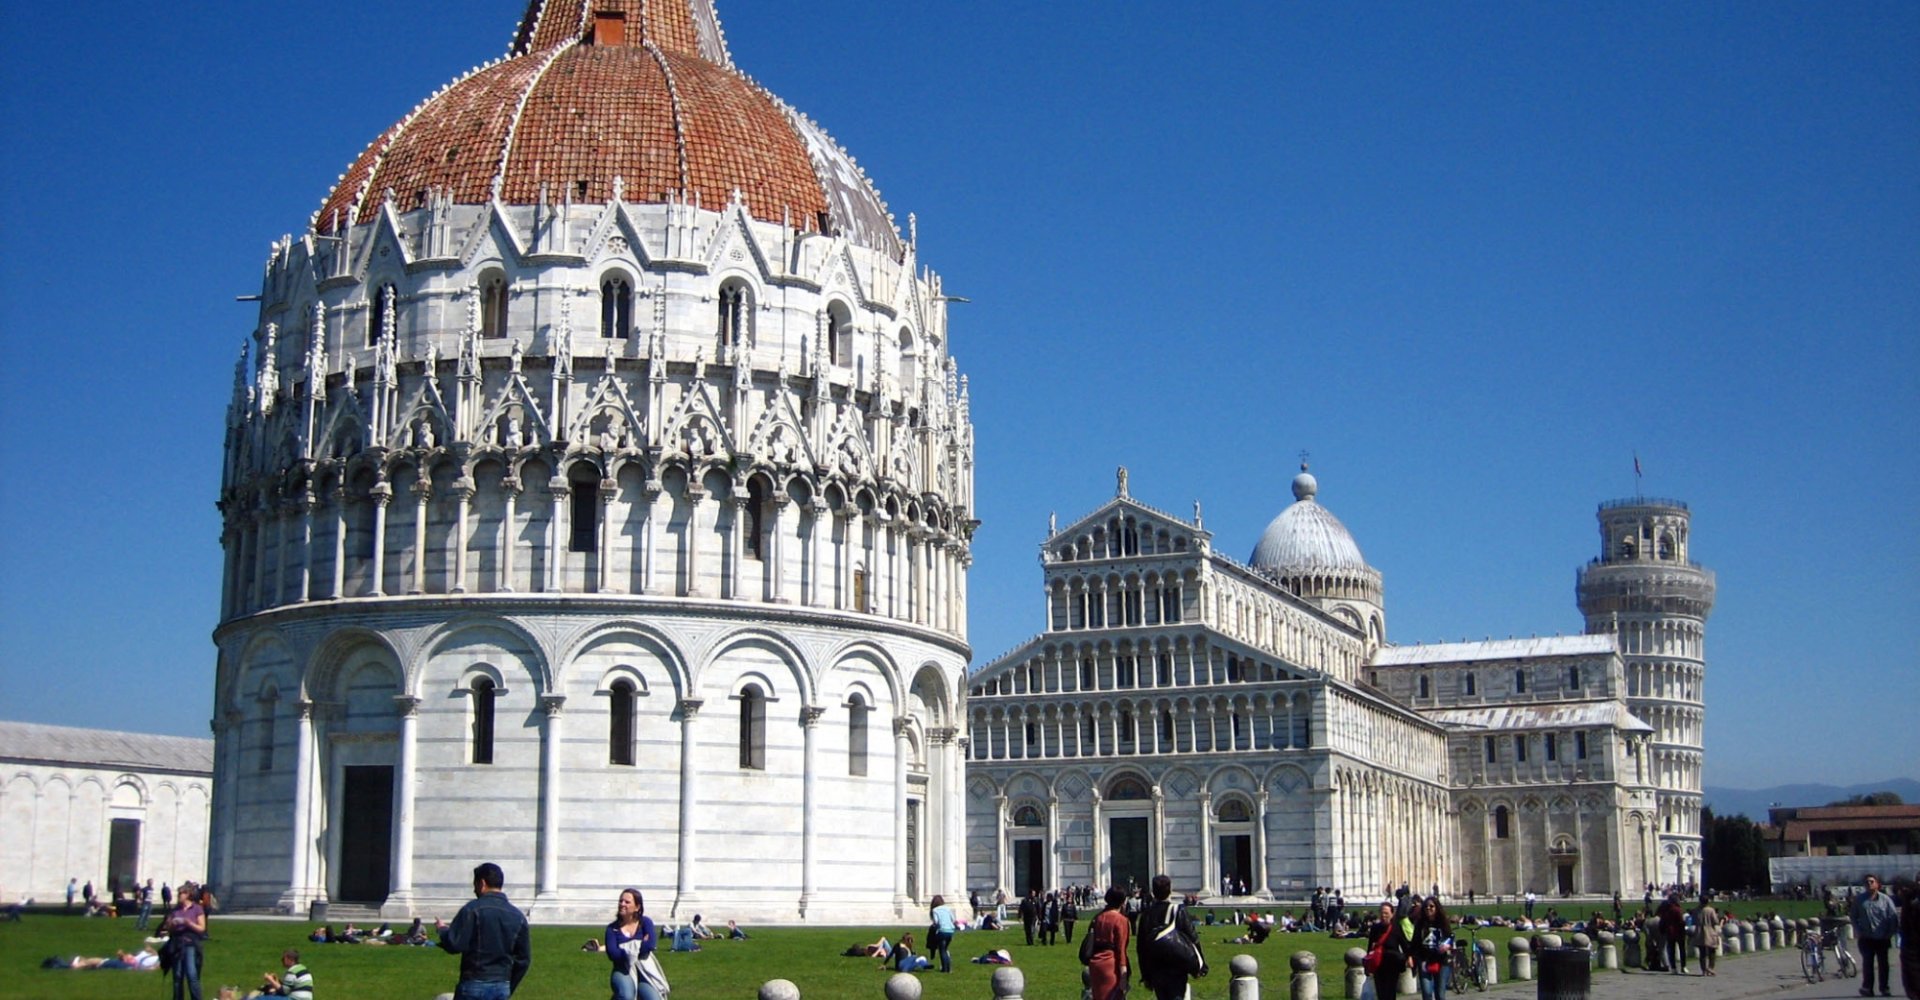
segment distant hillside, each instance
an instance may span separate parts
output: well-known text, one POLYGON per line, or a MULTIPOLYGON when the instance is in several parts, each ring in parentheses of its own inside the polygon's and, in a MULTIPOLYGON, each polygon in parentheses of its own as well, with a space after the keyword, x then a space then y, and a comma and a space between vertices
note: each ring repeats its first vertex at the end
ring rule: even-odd
POLYGON ((1707 786, 1703 790, 1706 803, 1718 815, 1743 814, 1757 821, 1764 822, 1770 805, 1791 806, 1820 806, 1855 795, 1884 791, 1896 792, 1907 804, 1920 804, 1920 780, 1909 778, 1897 778, 1884 781, 1862 783, 1845 786, 1821 784, 1790 784, 1752 790, 1707 786))

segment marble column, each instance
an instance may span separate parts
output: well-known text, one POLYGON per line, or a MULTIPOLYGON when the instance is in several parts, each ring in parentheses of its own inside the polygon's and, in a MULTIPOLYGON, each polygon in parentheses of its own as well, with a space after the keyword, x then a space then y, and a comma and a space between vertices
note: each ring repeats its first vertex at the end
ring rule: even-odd
POLYGON ((815 892, 818 861, 816 812, 818 801, 816 792, 817 776, 817 727, 825 712, 824 707, 806 706, 801 709, 799 717, 803 738, 802 861, 802 881, 799 911, 804 920, 815 892))
POLYGON ((333 494, 334 522, 332 580, 330 598, 338 599, 344 596, 345 566, 345 539, 347 530, 346 509, 346 493, 344 485, 336 485, 333 494))
POLYGON ((503 592, 513 592, 515 588, 515 553, 518 545, 517 530, 517 502, 521 484, 516 476, 507 476, 502 479, 503 513, 500 537, 498 541, 500 552, 500 583, 498 589, 503 592))
POLYGON ((570 548, 570 507, 571 485, 565 478, 555 475, 549 481, 550 513, 545 541, 547 554, 542 576, 535 589, 548 593, 557 593, 565 590, 565 572, 563 562, 570 548))
POLYGON ((385 541, 387 510, 392 498, 391 486, 384 481, 375 484, 370 491, 370 499, 374 506, 374 519, 371 560, 371 578, 368 592, 370 596, 384 596, 385 541))
POLYGON ((300 547, 301 557, 297 601, 305 602, 311 599, 313 558, 312 541, 312 516, 316 501, 310 488, 297 499, 300 521, 300 547))
POLYGON ((454 549, 453 579, 448 588, 448 593, 463 593, 467 591, 470 542, 469 527, 471 501, 475 491, 471 481, 463 478, 454 483, 454 493, 457 503, 454 549))
POLYGON ((423 468, 412 487, 416 500, 413 546, 414 558, 412 577, 408 593, 421 595, 425 590, 425 575, 429 511, 429 503, 432 493, 431 482, 423 468))
POLYGON ((680 799, 678 841, 678 871, 676 883, 676 901, 670 915, 677 920, 691 920, 697 890, 695 813, 698 801, 697 794, 696 746, 695 733, 697 717, 703 704, 702 699, 682 699, 678 706, 681 720, 680 799))
POLYGON ((894 897, 896 913, 903 914, 909 901, 906 892, 907 854, 908 846, 906 832, 908 805, 907 771, 910 754, 910 719, 904 715, 893 719, 893 731, 895 739, 894 814, 894 897))
POLYGON ((1255 893, 1262 898, 1269 898, 1271 890, 1268 880, 1268 851, 1267 811, 1269 802, 1269 793, 1263 788, 1255 793, 1255 818, 1254 877, 1255 893))
POLYGON ((768 581, 767 598, 775 603, 789 603, 784 580, 787 561, 785 557, 788 531, 788 515, 792 505, 789 495, 783 490, 771 497, 772 515, 771 536, 764 549, 763 572, 768 581))
POLYGON ((295 784, 291 816, 291 860, 288 889, 280 896, 279 906, 288 912, 297 914, 312 897, 309 891, 311 841, 310 830, 314 791, 311 780, 313 756, 313 701, 302 700, 295 703, 297 722, 294 771, 295 784))
POLYGON ((549 694, 539 697, 540 706, 543 711, 542 750, 540 854, 538 859, 536 901, 554 901, 557 894, 559 858, 559 820, 561 805, 561 749, 562 711, 566 696, 549 694))
POLYGON ((415 790, 416 786, 418 709, 422 699, 408 695, 400 695, 393 698, 399 719, 399 751, 394 787, 394 801, 391 837, 390 891, 382 910, 384 916, 411 916, 413 900, 413 863, 415 790))

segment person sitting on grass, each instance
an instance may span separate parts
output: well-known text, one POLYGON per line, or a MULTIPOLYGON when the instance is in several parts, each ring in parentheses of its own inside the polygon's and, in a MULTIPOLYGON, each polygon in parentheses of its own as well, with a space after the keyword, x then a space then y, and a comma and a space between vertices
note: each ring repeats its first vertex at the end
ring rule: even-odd
POLYGON ((893 947, 886 961, 879 967, 884 970, 890 966, 897 972, 915 972, 931 968, 931 960, 924 956, 916 955, 913 950, 913 937, 911 933, 905 933, 893 947))
POLYGON ((335 941, 334 933, 330 925, 322 925, 309 935, 308 940, 313 943, 327 944, 335 941))
POLYGON ((29 897, 7 905, 0 913, 0 919, 9 922, 21 922, 25 908, 33 904, 33 897, 29 897))
POLYGON ((695 914, 692 920, 691 929, 693 937, 697 940, 707 940, 715 938, 713 931, 703 923, 703 918, 701 914, 695 914))
POLYGON ((300 955, 297 949, 287 949, 281 956, 283 972, 279 977, 272 973, 263 974, 263 987, 248 994, 249 1000, 260 997, 286 997, 290 1000, 313 1000, 314 990, 312 973, 300 961, 300 955))
POLYGON ((430 943, 423 927, 423 920, 419 917, 415 917, 405 937, 405 943, 414 946, 425 946, 430 943))
POLYGON ((993 949, 969 961, 975 964, 1000 965, 1013 965, 1014 963, 1009 951, 1005 949, 993 949))
POLYGON ((730 919, 727 923, 728 932, 725 939, 732 940, 747 940, 748 936, 744 930, 740 928, 735 920, 730 919))
POLYGON ((843 953, 844 957, 884 958, 890 954, 891 944, 883 934, 876 942, 869 944, 853 943, 843 953))

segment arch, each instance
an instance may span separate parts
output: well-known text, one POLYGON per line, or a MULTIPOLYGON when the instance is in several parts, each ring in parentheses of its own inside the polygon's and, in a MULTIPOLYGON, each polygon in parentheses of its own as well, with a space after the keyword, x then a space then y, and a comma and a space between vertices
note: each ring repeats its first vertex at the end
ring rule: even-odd
POLYGON ((1108 776, 1102 794, 1103 801, 1138 801, 1151 799, 1153 784, 1148 776, 1132 769, 1125 769, 1108 776))
POLYGON ((603 270, 599 277, 601 306, 600 335, 603 339, 629 339, 633 329, 634 278, 624 267, 614 265, 603 270))
POLYGON ((752 348, 754 344, 754 305, 756 297, 753 286, 746 278, 738 275, 729 275, 721 280, 717 294, 716 340, 719 356, 724 356, 729 349, 752 348))
POLYGON ((509 330, 509 287, 503 266, 498 261, 482 264, 475 287, 480 303, 480 333, 483 338, 490 339, 506 338, 509 330))
POLYGON ((301 684, 300 697, 308 701, 329 700, 340 679, 340 675, 356 654, 370 646, 389 658, 391 664, 405 673, 405 660, 388 635, 365 626, 349 625, 337 628, 327 634, 310 656, 301 684))
POLYGON ((849 305, 841 299, 834 298, 829 300, 825 310, 825 336, 830 362, 838 367, 853 368, 855 360, 854 333, 852 313, 849 305))
MULTIPOLYGON (((612 619, 591 624, 567 639, 556 662, 571 666, 604 642, 627 641, 644 648, 655 655, 666 666, 678 693, 691 690, 687 658, 668 633, 649 622, 637 619, 612 619)), ((602 680, 612 679, 610 674, 602 680)))
POLYGON ((493 638, 493 644, 505 652, 528 657, 529 680, 536 686, 536 694, 556 693, 553 665, 547 659, 543 644, 525 628, 514 621, 497 616, 476 613, 456 617, 436 625, 419 639, 419 658, 408 668, 406 694, 419 695, 426 667, 437 659, 452 652, 458 644, 493 638))
MULTIPOLYGON (((757 649, 772 654, 773 661, 785 669, 802 704, 812 703, 817 696, 811 681, 812 672, 806 654, 786 636, 762 627, 749 625, 728 632, 712 643, 701 660, 699 684, 707 683, 706 673, 729 654, 742 649, 757 649)), ((771 694, 779 689, 766 671, 747 668, 740 672, 758 674, 769 687, 771 694)), ((737 692, 738 684, 730 684, 727 689, 731 695, 737 692)))

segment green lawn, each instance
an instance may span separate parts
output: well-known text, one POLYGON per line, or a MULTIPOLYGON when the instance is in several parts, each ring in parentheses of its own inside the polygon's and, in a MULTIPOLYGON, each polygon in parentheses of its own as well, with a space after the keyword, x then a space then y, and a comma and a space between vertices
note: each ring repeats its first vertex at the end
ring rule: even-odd
MULTIPOLYGON (((302 938, 311 927, 302 923, 215 917, 203 980, 209 1000, 223 983, 253 989, 264 971, 279 969, 278 952, 290 945, 302 948, 322 999, 425 1000, 452 988, 458 961, 434 948, 307 945, 302 938)), ((783 977, 797 983, 805 1000, 876 1000, 887 976, 875 961, 840 957, 846 945, 923 928, 909 927, 757 928, 747 942, 710 942, 700 953, 662 955, 677 1000, 753 997, 764 980, 783 977)), ((0 996, 26 998, 151 998, 165 994, 159 975, 118 971, 43 971, 37 966, 45 956, 100 955, 137 947, 141 937, 130 919, 106 920, 56 914, 29 914, 22 923, 0 923, 0 996)), ((1079 995, 1079 970, 1074 946, 1026 947, 1018 930, 1003 932, 964 932, 955 939, 953 974, 921 973, 927 1000, 987 1000, 992 967, 964 962, 991 948, 1008 948, 1026 976, 1027 996, 1036 1000, 1068 1000, 1079 995)), ((1286 998, 1289 978, 1288 956, 1304 947, 1318 954, 1323 998, 1340 998, 1344 949, 1358 942, 1331 939, 1321 934, 1276 935, 1260 946, 1223 944, 1238 931, 1218 925, 1202 928, 1202 939, 1217 973, 1196 983, 1193 1000, 1226 1000, 1226 963, 1233 954, 1251 954, 1259 961, 1263 997, 1286 998)), ((580 952, 579 945, 599 927, 535 927, 535 963, 517 998, 567 1000, 608 996, 605 956, 580 952)), ((1769 904, 1732 904, 1741 915, 1779 908, 1787 916, 1814 915, 1818 904, 1769 904)), ((1473 907, 1475 913, 1517 912, 1510 907, 1473 907)), ((1509 932, 1495 931, 1503 961, 1509 932)))

